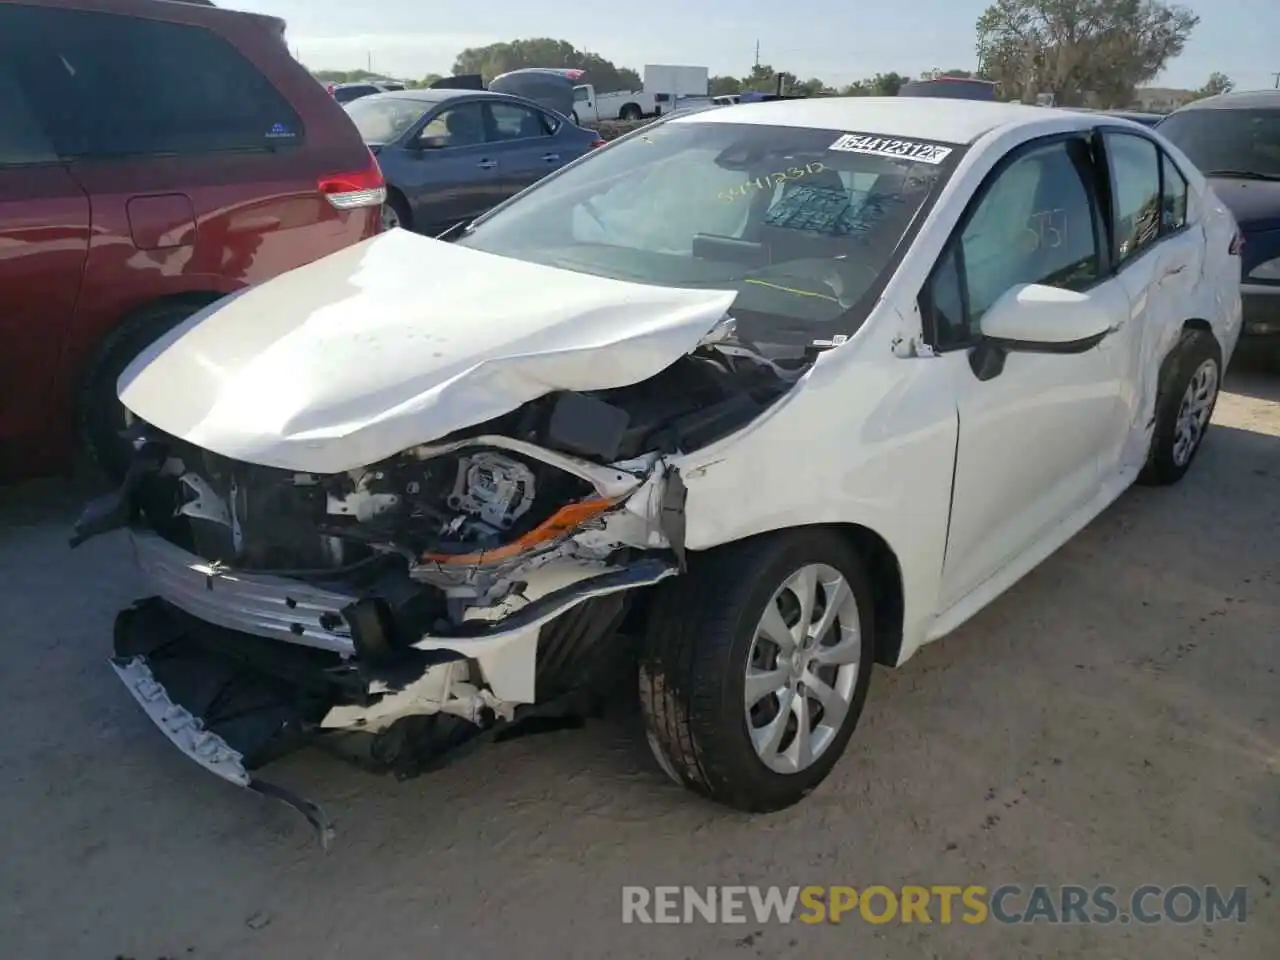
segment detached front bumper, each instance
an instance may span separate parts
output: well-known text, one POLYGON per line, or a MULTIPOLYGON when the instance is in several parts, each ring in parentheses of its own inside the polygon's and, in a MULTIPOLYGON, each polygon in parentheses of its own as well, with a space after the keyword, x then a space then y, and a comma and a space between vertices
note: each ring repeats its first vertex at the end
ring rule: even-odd
POLYGON ((206 624, 155 598, 137 603, 117 614, 111 667, 148 717, 182 753, 211 773, 231 783, 286 803, 308 818, 326 849, 333 835, 331 822, 320 807, 254 775, 259 768, 312 742, 318 728, 317 720, 333 705, 358 695, 358 687, 326 672, 330 664, 304 650, 282 656, 265 642, 206 624))

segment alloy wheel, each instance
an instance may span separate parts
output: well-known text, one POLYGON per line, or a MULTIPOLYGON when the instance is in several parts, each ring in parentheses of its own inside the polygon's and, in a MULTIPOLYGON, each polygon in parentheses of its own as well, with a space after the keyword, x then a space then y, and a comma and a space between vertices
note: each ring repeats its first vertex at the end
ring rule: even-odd
POLYGON ((792 775, 808 768, 822 756, 836 738, 852 704, 859 671, 861 643, 858 603, 849 584, 839 570, 824 564, 810 564, 794 572, 774 593, 761 616, 749 652, 744 687, 747 728, 758 758, 773 772, 792 775))
POLYGON ((1218 390, 1218 367, 1215 359, 1205 359, 1196 370, 1191 379, 1180 403, 1175 424, 1173 459, 1180 468, 1189 461, 1202 439, 1212 413, 1218 390))

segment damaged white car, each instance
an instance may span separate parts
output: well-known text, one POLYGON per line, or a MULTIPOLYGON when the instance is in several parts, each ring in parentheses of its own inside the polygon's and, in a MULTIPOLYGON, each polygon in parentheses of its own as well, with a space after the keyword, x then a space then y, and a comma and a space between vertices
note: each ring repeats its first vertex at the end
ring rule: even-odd
POLYGON ((1200 446, 1240 324, 1238 239, 1232 219, 1184 157, 1150 130, 1108 117, 998 104, 902 98, 768 102, 694 114, 647 126, 551 176, 445 242, 395 230, 213 305, 155 344, 120 379, 120 399, 134 417, 135 463, 120 492, 87 508, 75 541, 125 526, 151 595, 118 616, 113 666, 145 710, 182 751, 220 777, 291 801, 327 830, 320 810, 256 778, 260 766, 306 743, 326 744, 373 767, 409 776, 542 717, 582 715, 611 668, 634 663, 650 742, 661 767, 681 784, 740 810, 771 811, 796 803, 830 773, 858 722, 874 663, 894 666, 964 622, 1061 545, 1139 477, 1161 484, 1180 479, 1200 446))

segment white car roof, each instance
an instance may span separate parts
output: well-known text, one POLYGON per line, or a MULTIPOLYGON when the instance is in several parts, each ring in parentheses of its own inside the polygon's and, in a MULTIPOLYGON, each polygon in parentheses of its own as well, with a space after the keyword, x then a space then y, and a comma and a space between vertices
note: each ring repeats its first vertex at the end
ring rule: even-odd
POLYGON ((1080 120, 1079 127, 1085 128, 1095 121, 1086 114, 1029 105, 940 98, 894 97, 820 97, 742 104, 674 119, 672 123, 743 123, 879 133, 901 137, 969 145, 994 128, 1012 126, 1040 126, 1049 121, 1072 116, 1080 120))

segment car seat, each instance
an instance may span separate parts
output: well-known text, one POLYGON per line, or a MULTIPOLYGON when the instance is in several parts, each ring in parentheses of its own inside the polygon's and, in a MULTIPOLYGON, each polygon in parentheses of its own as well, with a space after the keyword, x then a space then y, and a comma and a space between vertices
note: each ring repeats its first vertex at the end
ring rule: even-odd
POLYGON ((445 116, 446 128, 449 135, 450 146, 463 146, 478 145, 485 142, 484 131, 480 111, 472 106, 463 106, 448 111, 445 116))

